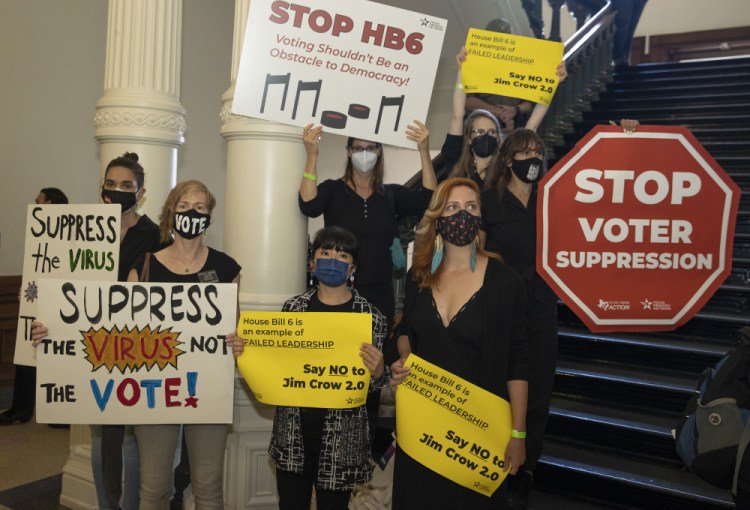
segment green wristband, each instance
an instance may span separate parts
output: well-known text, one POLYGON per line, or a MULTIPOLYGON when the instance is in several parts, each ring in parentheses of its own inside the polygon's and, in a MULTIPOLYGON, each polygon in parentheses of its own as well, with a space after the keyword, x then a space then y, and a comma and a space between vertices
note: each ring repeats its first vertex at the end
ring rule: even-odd
POLYGON ((313 181, 317 181, 317 176, 306 172, 303 172, 303 177, 306 179, 313 181))
POLYGON ((521 432, 514 429, 511 432, 511 436, 512 438, 516 438, 525 439, 527 435, 527 433, 525 431, 521 432))

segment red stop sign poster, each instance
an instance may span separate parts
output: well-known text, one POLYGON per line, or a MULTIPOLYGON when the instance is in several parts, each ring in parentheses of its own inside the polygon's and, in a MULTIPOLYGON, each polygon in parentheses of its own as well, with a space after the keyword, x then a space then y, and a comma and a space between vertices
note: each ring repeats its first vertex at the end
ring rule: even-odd
POLYGON ((634 134, 626 134, 618 127, 598 126, 586 135, 540 182, 537 216, 537 269, 541 276, 592 331, 653 331, 673 329, 689 320, 708 300, 731 272, 732 248, 740 190, 686 128, 668 126, 640 126, 634 134))

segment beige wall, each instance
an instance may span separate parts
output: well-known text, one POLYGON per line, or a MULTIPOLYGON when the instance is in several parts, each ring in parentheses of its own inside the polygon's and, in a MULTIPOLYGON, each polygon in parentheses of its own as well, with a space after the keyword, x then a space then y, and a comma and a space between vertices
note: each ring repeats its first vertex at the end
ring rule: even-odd
MULTIPOLYGON (((95 103, 102 95, 103 85, 108 2, 104 0, 0 0, 0 60, 4 68, 0 76, 0 178, 0 275, 20 274, 26 207, 43 187, 60 187, 71 201, 81 203, 98 201, 99 157, 93 123, 95 103)), ((220 248, 223 243, 223 202, 225 182, 225 143, 219 134, 220 97, 229 86, 234 0, 184 0, 181 100, 187 111, 186 143, 179 155, 178 180, 194 178, 204 180, 219 200, 216 222, 207 239, 210 244, 220 248)), ((142 161, 148 174, 148 161, 142 161)))

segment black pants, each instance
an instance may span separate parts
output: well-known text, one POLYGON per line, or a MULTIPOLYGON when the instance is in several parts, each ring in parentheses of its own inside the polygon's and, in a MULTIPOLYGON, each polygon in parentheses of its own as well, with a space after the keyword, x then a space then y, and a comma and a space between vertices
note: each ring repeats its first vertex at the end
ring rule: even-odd
POLYGON ((558 344, 557 329, 557 303, 534 301, 532 296, 527 309, 528 327, 529 386, 528 391, 526 454, 524 469, 533 472, 542 453, 543 439, 549 416, 549 410, 555 377, 558 344))
MULTIPOLYGON (((312 496, 312 489, 316 482, 321 448, 321 436, 304 436, 304 466, 302 475, 276 469, 277 490, 279 497, 279 510, 309 510, 312 496)), ((318 510, 347 510, 349 502, 351 491, 333 491, 316 489, 316 504, 318 510)))
POLYGON ((36 366, 15 365, 15 376, 13 392, 12 409, 18 412, 27 412, 31 414, 34 413, 36 393, 36 366))

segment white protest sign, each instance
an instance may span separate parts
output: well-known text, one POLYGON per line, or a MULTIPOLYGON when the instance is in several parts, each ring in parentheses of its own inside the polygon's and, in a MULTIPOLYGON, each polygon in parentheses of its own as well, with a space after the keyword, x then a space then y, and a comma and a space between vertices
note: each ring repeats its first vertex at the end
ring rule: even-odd
POLYGON ((224 423, 232 422, 234 376, 234 362, 231 347, 225 345, 225 336, 236 329, 237 284, 180 283, 179 284, 90 282, 43 279, 40 283, 42 320, 49 329, 49 336, 38 347, 37 402, 37 422, 105 424, 224 423))
POLYGON ((40 295, 39 282, 41 278, 73 278, 83 280, 116 281, 118 274, 121 206, 117 204, 69 204, 39 205, 33 204, 28 206, 21 292, 14 361, 18 365, 36 365, 36 351, 31 345, 30 337, 31 323, 37 315, 37 300, 40 295))
POLYGON ((233 113, 299 126, 311 123, 321 124, 330 132, 414 149, 415 143, 405 139, 405 127, 414 120, 425 121, 447 24, 446 20, 369 1, 304 0, 294 3, 277 0, 252 0, 234 95, 233 113))

